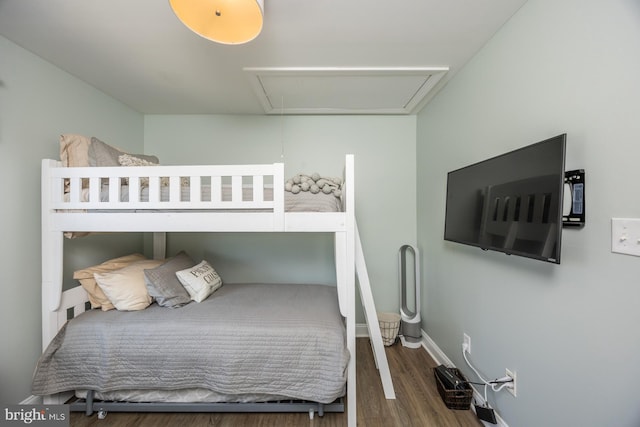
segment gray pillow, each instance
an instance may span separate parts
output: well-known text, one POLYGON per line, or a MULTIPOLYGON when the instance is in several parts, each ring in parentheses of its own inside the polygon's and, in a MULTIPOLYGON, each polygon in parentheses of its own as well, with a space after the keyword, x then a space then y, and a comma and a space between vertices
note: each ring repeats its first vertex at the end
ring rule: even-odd
MULTIPOLYGON (((92 136, 88 151, 88 160, 89 166, 95 167, 96 166, 120 166, 119 160, 119 156, 127 153, 121 151, 92 136)), ((134 154, 133 156, 149 161, 149 162, 159 164, 159 159, 155 156, 139 154, 134 154)))
POLYGON ((159 266, 152 269, 148 269, 144 270, 145 282, 149 295, 154 298, 159 305, 165 307, 174 308, 182 306, 190 302, 191 298, 189 294, 179 281, 175 272, 193 267, 196 263, 183 251, 159 266))

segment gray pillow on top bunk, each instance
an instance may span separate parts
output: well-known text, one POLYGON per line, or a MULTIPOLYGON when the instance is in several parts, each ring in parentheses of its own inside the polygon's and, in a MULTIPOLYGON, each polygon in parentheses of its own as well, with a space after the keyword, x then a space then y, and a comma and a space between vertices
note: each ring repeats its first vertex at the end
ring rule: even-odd
POLYGON ((183 250, 175 256, 159 266, 152 269, 146 269, 144 272, 146 286, 150 296, 154 298, 158 305, 165 307, 174 308, 182 306, 190 302, 191 298, 189 294, 176 277, 176 272, 182 270, 192 267, 196 264, 183 250))
MULTIPOLYGON (((94 137, 92 137, 88 150, 88 160, 89 166, 95 167, 96 166, 120 166, 119 159, 119 155, 128 154, 113 147, 94 137)), ((134 154, 133 156, 155 164, 159 163, 159 159, 155 156, 139 154, 134 154)))

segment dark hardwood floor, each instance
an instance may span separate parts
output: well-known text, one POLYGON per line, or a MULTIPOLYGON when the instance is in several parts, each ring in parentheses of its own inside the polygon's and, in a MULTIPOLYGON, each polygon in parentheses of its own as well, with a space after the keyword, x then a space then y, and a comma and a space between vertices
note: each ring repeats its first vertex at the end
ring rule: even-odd
MULTIPOLYGON (((432 370, 436 364, 424 349, 406 349, 398 343, 386 349, 396 394, 396 400, 386 400, 376 368, 368 338, 357 338, 357 412, 358 426, 369 427, 477 427, 482 425, 471 410, 450 410, 444 405, 437 390, 432 370)), ((347 427, 346 413, 326 413, 322 418, 317 415, 311 421, 307 413, 277 414, 207 413, 109 413, 104 420, 99 420, 96 414, 88 417, 82 413, 72 413, 70 425, 76 427, 172 427, 176 426, 193 427, 296 427, 300 426, 323 427, 347 427)))

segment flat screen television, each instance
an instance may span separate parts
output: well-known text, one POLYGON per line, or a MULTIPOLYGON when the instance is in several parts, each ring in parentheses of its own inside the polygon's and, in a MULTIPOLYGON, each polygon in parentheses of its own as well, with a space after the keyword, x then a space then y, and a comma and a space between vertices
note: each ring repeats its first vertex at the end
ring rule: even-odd
POLYGON ((444 240, 478 247, 485 250, 492 250, 559 264, 561 257, 561 241, 563 218, 563 196, 565 168, 566 134, 562 134, 450 172, 447 177, 446 210, 444 240))

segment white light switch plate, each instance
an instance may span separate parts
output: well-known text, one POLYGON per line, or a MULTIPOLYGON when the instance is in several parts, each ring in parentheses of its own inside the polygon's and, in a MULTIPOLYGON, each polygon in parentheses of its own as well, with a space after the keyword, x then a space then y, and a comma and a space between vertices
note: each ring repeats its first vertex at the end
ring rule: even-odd
POLYGON ((636 218, 612 218, 612 244, 611 248, 612 252, 638 256, 640 256, 640 219, 636 218))

